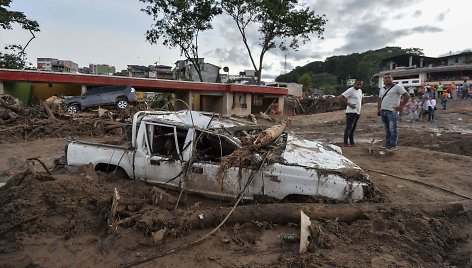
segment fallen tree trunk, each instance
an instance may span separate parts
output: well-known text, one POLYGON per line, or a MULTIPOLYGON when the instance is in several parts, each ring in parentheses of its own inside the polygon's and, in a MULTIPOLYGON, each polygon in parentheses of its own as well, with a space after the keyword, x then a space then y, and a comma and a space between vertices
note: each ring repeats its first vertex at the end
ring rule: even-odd
POLYGON ((238 149, 229 155, 225 156, 221 158, 221 162, 218 174, 232 166, 236 166, 243 162, 244 160, 249 158, 253 153, 262 148, 268 145, 274 141, 277 137, 281 135, 287 126, 287 122, 283 122, 285 123, 279 125, 275 125, 271 127, 266 129, 257 135, 257 136, 253 142, 238 149))
POLYGON ((48 118, 51 120, 57 120, 54 114, 46 102, 43 102, 41 103, 44 109, 48 115, 48 118))
POLYGON ((8 103, 1 99, 0 100, 0 104, 6 108, 16 113, 20 113, 21 114, 23 113, 23 109, 22 109, 18 107, 12 106, 14 105, 9 105, 8 103))
MULTIPOLYGON (((353 222, 360 219, 368 218, 368 214, 376 213, 395 212, 401 211, 416 214, 418 213, 427 215, 431 217, 450 216, 454 216, 467 211, 472 211, 472 201, 463 201, 461 202, 439 203, 413 204, 387 204, 383 203, 369 204, 313 204, 301 203, 269 204, 245 206, 237 207, 225 224, 247 223, 252 221, 269 222, 277 224, 299 223, 301 210, 313 220, 322 219, 326 219, 335 220, 343 222, 353 222)), ((219 208, 196 211, 190 218, 189 223, 193 228, 212 227, 217 226, 221 221, 229 212, 232 208, 219 208)))

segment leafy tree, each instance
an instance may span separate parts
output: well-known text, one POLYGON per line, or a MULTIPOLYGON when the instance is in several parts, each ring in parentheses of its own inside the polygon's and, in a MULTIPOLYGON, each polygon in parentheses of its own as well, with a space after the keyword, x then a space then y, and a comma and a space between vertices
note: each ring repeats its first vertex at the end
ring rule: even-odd
POLYGON ((9 53, 4 53, 0 52, 0 68, 11 69, 23 69, 26 67, 26 63, 21 54, 22 48, 20 45, 9 45, 5 47, 5 50, 9 50, 13 52, 9 53))
POLYGON ((36 21, 27 19, 25 15, 21 12, 17 11, 13 11, 6 9, 10 7, 11 0, 0 0, 0 26, 4 29, 12 29, 12 24, 16 23, 21 25, 23 29, 32 31, 36 32, 40 31, 39 29, 39 25, 36 21))
POLYGON ((225 12, 231 16, 235 22, 241 35, 244 44, 248 53, 250 60, 257 75, 257 83, 260 84, 264 55, 271 49, 278 48, 285 51, 289 48, 297 50, 300 42, 304 43, 310 40, 310 34, 315 33, 321 38, 324 31, 324 26, 326 23, 325 15, 316 15, 314 11, 310 11, 309 8, 303 8, 298 6, 298 0, 222 0, 222 6, 225 12), (261 35, 259 44, 261 49, 259 54, 259 58, 257 63, 249 43, 247 30, 254 25, 258 25, 258 31, 261 35))
POLYGON ((292 82, 297 82, 299 77, 305 73, 309 72, 313 73, 314 81, 314 86, 320 88, 329 85, 335 85, 336 90, 345 90, 347 79, 354 78, 360 79, 364 81, 364 88, 366 92, 372 93, 377 92, 378 88, 375 79, 374 74, 382 70, 382 61, 388 58, 401 55, 422 55, 422 49, 416 48, 412 48, 404 49, 400 47, 387 47, 377 50, 371 50, 360 53, 328 57, 324 62, 320 61, 312 62, 300 67, 297 67, 292 71, 277 77, 275 81, 292 82), (328 74, 332 75, 331 78, 327 77, 328 74), (337 81, 332 81, 334 76, 337 81))
POLYGON ((309 73, 305 73, 298 79, 297 83, 302 84, 303 86, 303 91, 305 91, 311 93, 311 91, 313 87, 313 78, 311 74, 309 73))
POLYGON ((30 43, 35 37, 34 32, 38 32, 40 31, 38 22, 31 20, 27 19, 23 12, 9 10, 10 6, 11 0, 0 0, 0 26, 5 30, 11 30, 13 24, 19 24, 24 29, 30 31, 32 37, 23 48, 21 45, 8 45, 4 50, 10 50, 10 53, 0 52, 0 68, 21 69, 26 67, 25 58, 26 55, 25 50, 30 43))
POLYGON ((323 72, 324 73, 319 73, 313 74, 313 80, 314 80, 313 84, 315 88, 325 88, 329 86, 334 87, 336 84, 337 86, 337 77, 334 75, 329 73, 323 72))
POLYGON ((213 17, 223 12, 215 0, 139 0, 142 2, 150 4, 145 8, 141 10, 153 17, 155 22, 152 28, 146 32, 146 39, 152 44, 156 44, 159 39, 163 39, 162 44, 170 48, 179 48, 181 53, 192 63, 199 77, 200 81, 203 81, 201 73, 202 69, 201 62, 199 61, 198 44, 199 33, 212 28, 211 21, 213 17))

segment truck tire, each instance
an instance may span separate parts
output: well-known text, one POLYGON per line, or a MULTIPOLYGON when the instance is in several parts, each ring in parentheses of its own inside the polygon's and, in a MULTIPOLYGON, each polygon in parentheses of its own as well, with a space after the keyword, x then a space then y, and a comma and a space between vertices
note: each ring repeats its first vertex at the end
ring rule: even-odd
POLYGON ((116 107, 119 109, 125 109, 127 108, 129 104, 127 99, 125 98, 118 98, 116 103, 116 107))
POLYGON ((76 104, 72 104, 74 105, 69 105, 67 109, 67 112, 70 113, 76 113, 80 112, 80 106, 76 104))

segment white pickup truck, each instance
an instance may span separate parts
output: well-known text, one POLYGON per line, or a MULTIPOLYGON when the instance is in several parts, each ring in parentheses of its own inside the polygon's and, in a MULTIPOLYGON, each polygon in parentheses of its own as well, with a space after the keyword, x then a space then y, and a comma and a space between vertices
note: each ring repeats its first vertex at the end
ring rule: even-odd
POLYGON ((238 167, 228 167, 222 175, 219 171, 221 158, 241 147, 240 135, 259 132, 261 128, 236 119, 225 118, 199 112, 185 110, 177 112, 162 112, 140 111, 133 116, 131 146, 119 146, 76 141, 71 141, 66 148, 67 165, 76 167, 92 163, 96 169, 106 170, 123 169, 129 177, 143 180, 169 188, 184 187, 185 190, 219 198, 238 197, 252 174, 253 178, 246 189, 245 198, 250 199, 261 196, 273 198, 280 200, 285 198, 305 196, 343 201, 358 201, 373 197, 373 187, 366 173, 357 165, 342 155, 339 147, 322 142, 304 140, 287 133, 280 135, 271 145, 269 160, 263 165, 254 165, 262 158, 254 153, 252 161, 245 161, 238 167))

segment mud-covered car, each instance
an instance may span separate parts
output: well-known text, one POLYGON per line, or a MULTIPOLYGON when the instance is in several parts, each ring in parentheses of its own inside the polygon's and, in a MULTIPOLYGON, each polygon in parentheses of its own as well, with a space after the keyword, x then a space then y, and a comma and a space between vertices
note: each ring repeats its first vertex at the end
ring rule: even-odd
POLYGON ((289 133, 281 132, 274 136, 269 144, 249 153, 243 149, 260 139, 260 133, 267 130, 251 123, 229 118, 224 118, 199 112, 185 110, 177 112, 157 112, 143 111, 135 114, 133 120, 131 145, 121 146, 75 141, 71 141, 66 148, 67 165, 77 167, 91 163, 99 170, 123 170, 131 178, 136 178, 165 187, 172 188, 184 187, 186 191, 198 193, 213 197, 224 198, 234 198, 240 195, 245 188, 245 198, 266 197, 279 200, 294 197, 306 197, 323 198, 341 201, 357 201, 372 198, 373 188, 367 174, 357 165, 342 155, 341 149, 337 146, 322 142, 306 140, 289 133), (245 156, 239 158, 235 156, 246 152, 245 156), (257 140, 248 142, 251 136, 257 140))
POLYGON ((104 105, 115 105, 119 109, 124 109, 128 107, 129 103, 136 102, 137 98, 136 93, 134 88, 130 86, 108 86, 106 87, 100 87, 94 88, 87 90, 83 95, 65 98, 64 102, 67 106, 67 111, 71 113, 76 113, 86 108, 104 105))

